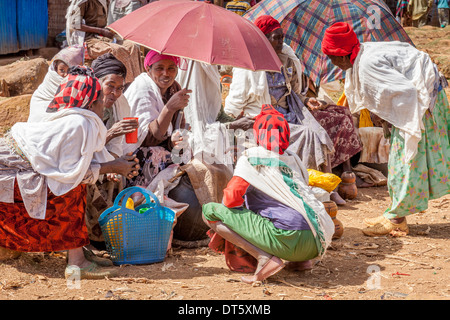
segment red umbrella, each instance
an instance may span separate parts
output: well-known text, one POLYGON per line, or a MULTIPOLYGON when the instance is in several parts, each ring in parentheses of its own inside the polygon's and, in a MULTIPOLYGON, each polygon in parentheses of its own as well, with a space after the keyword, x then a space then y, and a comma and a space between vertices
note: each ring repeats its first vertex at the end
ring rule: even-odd
POLYGON ((162 53, 216 65, 228 65, 255 71, 260 70, 279 72, 282 64, 266 37, 254 24, 238 15, 219 6, 201 1, 172 0, 170 1, 158 1, 150 3, 134 11, 108 26, 112 30, 123 38, 162 53))

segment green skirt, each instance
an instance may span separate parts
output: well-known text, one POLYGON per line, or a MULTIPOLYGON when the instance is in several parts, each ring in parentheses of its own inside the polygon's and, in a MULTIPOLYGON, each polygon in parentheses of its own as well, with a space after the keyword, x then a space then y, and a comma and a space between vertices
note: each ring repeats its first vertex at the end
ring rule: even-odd
POLYGON ((450 145, 449 141, 450 123, 450 113, 448 100, 443 89, 438 94, 436 105, 432 112, 427 111, 423 118, 424 128, 422 132, 422 138, 419 143, 417 155, 408 163, 403 163, 404 153, 404 140, 400 135, 400 130, 394 127, 391 136, 391 143, 388 167, 388 188, 391 200, 389 208, 385 211, 384 216, 389 219, 403 217, 428 209, 428 200, 436 199, 450 193, 450 181, 449 177, 450 167, 450 145))
POLYGON ((318 251, 312 231, 308 230, 285 230, 276 228, 271 221, 247 209, 230 209, 222 204, 216 203, 209 203, 202 206, 203 214, 208 221, 220 221, 249 242, 266 252, 285 260, 292 261, 305 261, 317 257, 318 251))

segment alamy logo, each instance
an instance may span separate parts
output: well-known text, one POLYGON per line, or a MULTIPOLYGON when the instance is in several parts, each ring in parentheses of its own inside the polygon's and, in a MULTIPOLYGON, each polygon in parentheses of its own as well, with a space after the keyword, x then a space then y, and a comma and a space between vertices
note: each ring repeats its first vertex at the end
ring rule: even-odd
POLYGON ((380 7, 375 5, 372 5, 368 7, 366 12, 367 12, 368 17, 367 22, 367 28, 371 30, 376 29, 381 29, 381 11, 380 7))

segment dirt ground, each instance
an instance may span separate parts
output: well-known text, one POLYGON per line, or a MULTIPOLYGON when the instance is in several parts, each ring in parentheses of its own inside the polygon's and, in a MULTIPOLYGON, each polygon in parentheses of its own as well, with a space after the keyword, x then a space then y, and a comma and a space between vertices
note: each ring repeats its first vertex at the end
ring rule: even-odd
MULTIPOLYGON (((205 247, 189 249, 175 247, 163 262, 147 265, 127 265, 119 267, 119 277, 101 280, 84 280, 76 284, 64 279, 65 257, 60 253, 45 254, 41 253, 23 254, 18 258, 0 262, 0 300, 200 300, 218 301, 241 300, 251 301, 302 300, 449 300, 450 293, 450 195, 430 202, 427 211, 408 217, 410 234, 403 237, 367 237, 362 234, 363 218, 379 216, 390 203, 387 187, 359 189, 357 198, 339 208, 337 218, 343 222, 345 230, 341 238, 334 241, 322 261, 314 260, 313 270, 298 272, 282 271, 258 286, 247 285, 240 281, 241 274, 232 272, 228 269, 222 256, 205 247)), ((428 30, 408 30, 419 46, 433 52, 436 39, 450 41, 450 29, 440 30, 426 27, 428 30)), ((437 54, 449 53, 440 46, 437 54)))
POLYGON ((408 218, 410 234, 404 237, 381 236, 375 238, 364 236, 361 231, 363 218, 378 216, 385 209, 389 199, 386 187, 359 189, 358 197, 339 209, 337 217, 344 225, 344 235, 339 239, 334 241, 322 261, 315 260, 313 270, 294 272, 283 270, 260 285, 252 286, 239 281, 242 274, 230 271, 226 265, 223 256, 215 253, 207 247, 192 249, 174 249, 164 262, 147 265, 125 265, 119 267, 119 277, 102 280, 81 280, 80 286, 64 279, 65 260, 63 254, 24 254, 17 259, 7 261, 0 264, 0 300, 7 300, 207 300, 410 300, 449 300, 450 293, 450 195, 430 202, 428 210, 408 218))

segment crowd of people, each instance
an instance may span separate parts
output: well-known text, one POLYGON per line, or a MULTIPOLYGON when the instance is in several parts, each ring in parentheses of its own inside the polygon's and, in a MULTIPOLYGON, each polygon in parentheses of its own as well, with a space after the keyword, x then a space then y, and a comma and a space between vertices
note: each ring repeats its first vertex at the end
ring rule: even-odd
MULTIPOLYGON (((312 267, 311 260, 324 254, 332 240, 335 227, 322 202, 332 200, 338 205, 346 205, 338 190, 316 192, 309 184, 309 169, 325 173, 350 172, 365 148, 360 130, 363 122, 380 123, 379 130, 390 136, 387 181, 391 202, 385 213, 374 219, 364 220, 368 227, 361 231, 368 236, 382 236, 396 230, 408 234, 407 216, 425 210, 429 201, 448 194, 450 189, 449 103, 443 89, 447 83, 427 54, 406 43, 394 42, 360 43, 350 25, 338 22, 328 28, 322 41, 322 51, 338 67, 346 71, 344 100, 336 103, 302 73, 301 62, 286 43, 280 23, 271 16, 261 16, 254 23, 267 38, 282 63, 281 72, 251 71, 233 67, 228 94, 223 104, 221 77, 218 66, 193 61, 189 89, 183 86, 187 76, 185 59, 148 50, 126 41, 112 41, 117 37, 105 27, 112 21, 144 5, 149 1, 111 1, 110 7, 102 0, 73 0, 68 10, 68 45, 53 58, 46 77, 31 99, 29 122, 15 124, 0 141, 1 192, 0 197, 0 247, 4 250, 23 252, 67 251, 66 278, 78 272, 83 280, 115 276, 117 270, 109 259, 99 258, 88 248, 105 242, 98 221, 102 212, 112 205, 115 196, 125 187, 138 186, 151 190, 167 200, 165 204, 176 212, 175 238, 182 240, 208 240, 211 249, 224 253, 228 267, 233 270, 252 273, 241 278, 246 284, 264 280, 285 267, 300 271, 312 267), (138 129, 137 142, 127 143, 124 136, 138 129)), ((232 1, 222 5, 241 14, 239 3, 232 1)), ((359 180, 358 187, 368 186, 359 180)))

